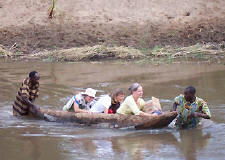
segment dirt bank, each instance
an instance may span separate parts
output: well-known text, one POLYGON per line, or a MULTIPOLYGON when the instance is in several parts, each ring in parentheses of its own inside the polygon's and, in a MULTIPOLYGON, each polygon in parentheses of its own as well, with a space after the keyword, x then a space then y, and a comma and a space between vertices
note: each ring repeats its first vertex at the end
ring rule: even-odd
POLYGON ((87 45, 92 46, 102 44, 108 46, 127 46, 135 48, 152 48, 157 45, 160 46, 168 45, 185 46, 192 45, 197 43, 210 42, 218 43, 225 40, 225 0, 217 0, 213 1, 209 0, 136 0, 88 0, 84 1, 78 0, 56 1, 56 11, 52 20, 48 18, 49 9, 51 5, 51 1, 39 0, 40 1, 30 0, 6 0, 0 2, 0 44, 4 46, 12 52, 19 52, 25 54, 36 53, 45 50, 66 49, 74 47, 78 47, 87 45))

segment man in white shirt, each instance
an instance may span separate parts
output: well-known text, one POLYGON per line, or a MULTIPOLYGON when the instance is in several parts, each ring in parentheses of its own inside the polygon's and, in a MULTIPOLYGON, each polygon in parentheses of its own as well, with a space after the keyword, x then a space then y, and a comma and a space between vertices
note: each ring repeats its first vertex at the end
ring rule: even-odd
POLYGON ((92 106, 90 110, 90 112, 97 113, 108 113, 108 110, 111 105, 111 97, 108 95, 104 95, 100 97, 99 100, 96 101, 92 106))
POLYGON ((82 93, 77 94, 71 98, 63 108, 64 111, 68 111, 78 113, 89 113, 90 107, 89 108, 90 103, 94 100, 96 92, 97 91, 91 88, 87 88, 85 92, 80 92, 82 93))

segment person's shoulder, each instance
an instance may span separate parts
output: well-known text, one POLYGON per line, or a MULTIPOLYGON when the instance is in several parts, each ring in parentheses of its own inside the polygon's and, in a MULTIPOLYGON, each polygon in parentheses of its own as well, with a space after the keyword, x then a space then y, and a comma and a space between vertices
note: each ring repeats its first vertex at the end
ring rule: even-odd
POLYGON ((134 100, 132 95, 128 95, 130 96, 127 96, 121 104, 122 105, 128 104, 129 103, 133 101, 134 100))
POLYGON ((134 96, 130 95, 125 98, 127 99, 132 99, 133 97, 134 96))
POLYGON ((111 97, 108 95, 101 95, 97 101, 97 102, 101 102, 100 103, 102 102, 109 101, 111 102, 111 97))
POLYGON ((77 94, 73 96, 78 100, 83 99, 83 95, 80 93, 77 94))
POLYGON ((111 102, 111 97, 109 95, 105 95, 104 98, 106 100, 111 102))
POLYGON ((106 95, 102 95, 98 98, 101 99, 111 99, 111 97, 109 95, 105 94, 106 95))
POLYGON ((201 103, 205 104, 207 102, 202 99, 203 98, 196 97, 196 101, 199 105, 200 103, 203 104, 201 103))
POLYGON ((106 107, 109 107, 111 104, 111 97, 108 95, 103 95, 99 100, 98 102, 106 107))
POLYGON ((24 86, 25 85, 28 85, 30 81, 29 77, 26 77, 23 81, 24 86))
POLYGON ((184 96, 185 95, 182 94, 178 95, 178 96, 174 98, 174 103, 175 103, 179 104, 184 102, 185 101, 184 96))
POLYGON ((179 95, 174 98, 175 99, 184 99, 184 95, 182 94, 179 95))
POLYGON ((124 101, 129 101, 133 99, 133 97, 134 96, 130 95, 126 97, 124 101))
POLYGON ((184 98, 184 95, 182 94, 181 94, 176 97, 183 98, 184 98))

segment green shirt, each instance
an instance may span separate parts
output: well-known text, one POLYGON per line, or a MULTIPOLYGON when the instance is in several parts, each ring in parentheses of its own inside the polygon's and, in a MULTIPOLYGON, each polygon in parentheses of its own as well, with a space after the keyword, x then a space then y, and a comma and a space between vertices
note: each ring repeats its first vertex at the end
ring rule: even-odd
POLYGON ((201 117, 194 117, 190 118, 191 113, 197 112, 201 113, 205 113, 206 114, 210 117, 211 117, 211 115, 207 104, 203 99, 196 97, 195 101, 192 103, 187 102, 184 97, 184 95, 179 95, 173 100, 180 106, 179 113, 179 114, 176 121, 175 125, 179 128, 191 128, 196 127, 199 123, 201 119, 201 117))

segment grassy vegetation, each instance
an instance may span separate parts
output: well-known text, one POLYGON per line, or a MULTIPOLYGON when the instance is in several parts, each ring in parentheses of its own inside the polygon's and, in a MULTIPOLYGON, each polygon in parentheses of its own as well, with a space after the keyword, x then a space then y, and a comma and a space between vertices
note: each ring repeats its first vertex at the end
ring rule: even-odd
POLYGON ((143 59, 138 62, 143 63, 147 63, 147 62, 155 64, 166 63, 173 63, 179 61, 202 61, 210 63, 215 63, 213 62, 220 63, 224 63, 225 53, 225 48, 223 43, 219 44, 213 44, 207 43, 209 44, 197 44, 192 46, 186 47, 180 47, 166 46, 162 47, 156 46, 151 49, 152 50, 146 49, 141 49, 144 55, 146 55, 145 59, 143 59))
MULTIPOLYGON (((69 62, 80 61, 93 61, 116 60, 120 60, 124 61, 137 60, 138 63, 149 63, 157 65, 164 63, 173 63, 183 61, 198 61, 210 63, 214 63, 225 64, 225 48, 223 44, 196 44, 196 45, 185 47, 181 47, 167 46, 161 47, 157 45, 152 48, 145 48, 137 49, 129 47, 119 46, 110 47, 103 45, 88 46, 57 50, 41 52, 35 54, 25 55, 20 58, 36 59, 40 59, 50 61, 65 61, 69 62)), ((17 53, 12 53, 3 49, 0 45, 0 53, 1 57, 7 56, 14 57, 18 58, 17 53)))
POLYGON ((14 54, 10 52, 2 48, 4 48, 4 47, 0 45, 0 57, 12 56, 14 54))
POLYGON ((144 56, 139 50, 132 48, 120 46, 121 47, 109 47, 102 45, 97 45, 92 47, 88 46, 76 48, 66 49, 51 51, 36 53, 38 54, 34 55, 43 58, 47 58, 51 57, 51 59, 58 61, 88 61, 107 60, 126 59, 126 60, 142 58, 144 56))

